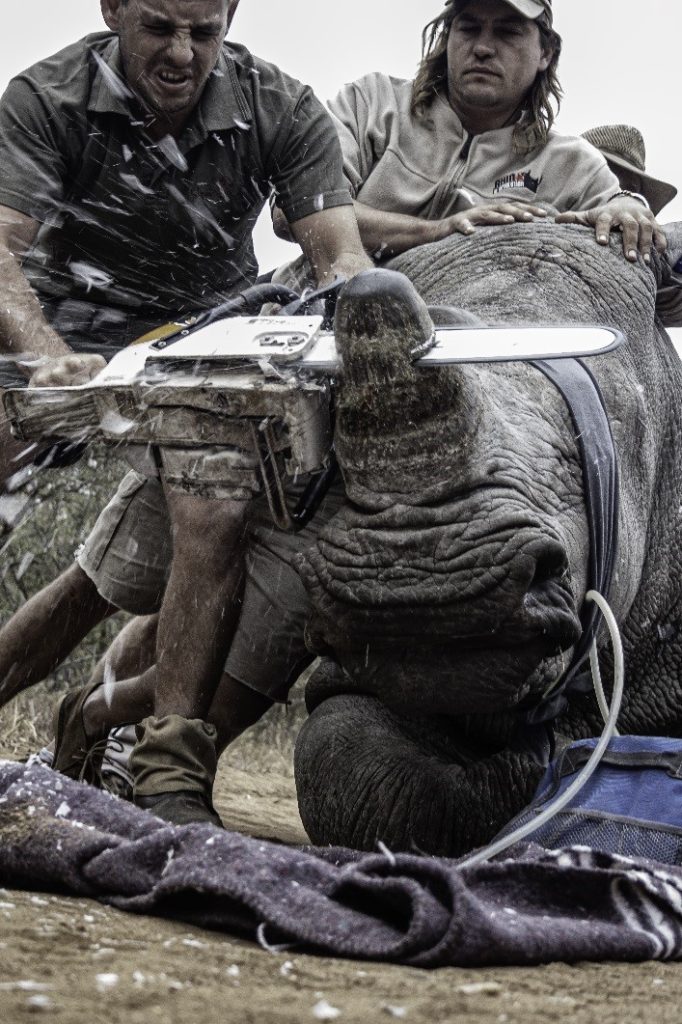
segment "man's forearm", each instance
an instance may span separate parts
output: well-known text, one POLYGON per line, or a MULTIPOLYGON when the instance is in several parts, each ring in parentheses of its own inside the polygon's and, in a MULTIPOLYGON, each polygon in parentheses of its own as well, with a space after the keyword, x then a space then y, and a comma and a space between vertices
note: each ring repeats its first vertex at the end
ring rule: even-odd
POLYGON ((372 263, 364 251, 353 210, 349 203, 310 215, 291 224, 292 234, 310 265, 317 285, 324 286, 339 277, 349 278, 360 272, 372 268, 372 263))
POLYGON ((363 253, 340 251, 331 265, 323 272, 318 271, 315 275, 316 284, 319 289, 329 285, 339 278, 347 280, 359 273, 373 268, 373 264, 363 253))
POLYGON ((11 356, 19 356, 24 353, 50 357, 68 354, 71 350, 63 340, 50 326, 44 316, 39 301, 29 285, 17 259, 8 249, 4 248, 0 250, 0 353, 11 356))
POLYGON ((381 211, 355 201, 354 206, 361 237, 365 249, 377 260, 389 257, 434 240, 437 236, 435 229, 436 222, 404 214, 381 211))

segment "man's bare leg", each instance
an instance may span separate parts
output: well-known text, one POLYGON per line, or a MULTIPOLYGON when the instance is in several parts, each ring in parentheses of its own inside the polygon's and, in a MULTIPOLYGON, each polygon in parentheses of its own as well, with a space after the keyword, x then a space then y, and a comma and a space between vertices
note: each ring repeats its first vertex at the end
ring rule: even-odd
POLYGON ((156 677, 154 665, 139 675, 124 679, 105 681, 92 690, 82 706, 82 720, 86 737, 95 739, 122 725, 136 723, 153 713, 156 677))
POLYGON ((216 745, 219 756, 239 736, 258 721, 274 705, 272 700, 235 679, 227 673, 223 673, 208 714, 208 721, 215 726, 217 733, 216 745))
MULTIPOLYGON (((158 613, 144 616, 137 616, 128 621, 114 639, 97 663, 90 676, 89 683, 102 682, 106 678, 116 680, 130 680, 141 675, 155 664, 155 654, 158 613)), ((136 721, 130 717, 127 721, 136 721)))
POLYGON ((0 707, 19 693, 45 678, 100 621, 118 610, 98 594, 94 584, 75 562, 55 580, 27 601, 0 631, 0 707))
POLYGON ((189 718, 205 718, 217 687, 239 614, 238 599, 241 591, 243 558, 241 552, 249 505, 247 501, 207 499, 169 489, 167 494, 173 537, 173 562, 159 618, 156 651, 156 683, 154 712, 157 717, 174 714, 189 718))
POLYGON ((211 793, 217 765, 216 730, 207 717, 239 616, 238 600, 242 585, 242 546, 250 503, 244 500, 204 498, 168 488, 167 495, 173 542, 173 560, 158 623, 154 712, 137 727, 137 741, 130 759, 135 803, 176 824, 201 821, 221 824, 212 804, 211 793))
MULTIPOLYGON (((86 685, 92 692, 83 704, 82 715, 86 737, 98 736, 106 723, 111 722, 110 730, 124 723, 133 724, 152 713, 155 678, 154 667, 156 632, 158 615, 152 615, 134 617, 122 628, 95 666, 86 685), (100 690, 99 686, 106 680, 107 686, 100 690)), ((48 745, 48 749, 55 748, 52 740, 48 745)))

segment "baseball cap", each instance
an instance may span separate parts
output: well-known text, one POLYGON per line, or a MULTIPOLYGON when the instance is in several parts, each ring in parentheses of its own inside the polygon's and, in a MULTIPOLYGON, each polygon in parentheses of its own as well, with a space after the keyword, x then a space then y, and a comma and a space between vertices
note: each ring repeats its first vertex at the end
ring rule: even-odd
MULTIPOLYGON (((551 0, 503 0, 506 3, 524 17, 530 20, 536 20, 543 18, 545 25, 552 26, 552 9, 551 0)), ((446 0, 446 7, 447 7, 457 2, 457 0, 446 0)))
POLYGON ((551 23, 552 17, 552 11, 551 0, 504 0, 508 5, 512 7, 519 13, 528 19, 535 20, 539 18, 544 14, 551 23))

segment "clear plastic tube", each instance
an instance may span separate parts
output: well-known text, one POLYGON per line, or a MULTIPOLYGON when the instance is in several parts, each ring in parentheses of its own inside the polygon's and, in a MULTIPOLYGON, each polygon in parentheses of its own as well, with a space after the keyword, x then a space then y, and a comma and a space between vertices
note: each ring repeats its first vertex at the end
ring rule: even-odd
MULTIPOLYGON (((525 838, 550 820, 572 800, 589 780, 596 769, 608 745, 615 733, 622 700, 624 684, 624 662, 622 644, 617 622, 606 600, 597 591, 588 591, 585 598, 598 604, 610 634, 614 657, 614 682, 611 708, 607 707, 600 678, 598 684, 593 674, 598 701, 600 688, 603 701, 603 713, 606 712, 604 729, 592 754, 578 775, 565 791, 535 817, 508 835, 478 850, 458 863, 458 868, 468 868, 491 859, 525 838)), ((596 641, 592 641, 592 652, 596 662, 596 641)), ((590 661, 594 673, 592 654, 590 661)))
MULTIPOLYGON (((593 684, 597 701, 604 723, 608 721, 609 707, 605 695, 602 682, 596 643, 593 642, 590 648, 589 655, 590 666, 592 674, 593 684)), ((618 730, 614 729, 613 736, 619 736, 618 730)))

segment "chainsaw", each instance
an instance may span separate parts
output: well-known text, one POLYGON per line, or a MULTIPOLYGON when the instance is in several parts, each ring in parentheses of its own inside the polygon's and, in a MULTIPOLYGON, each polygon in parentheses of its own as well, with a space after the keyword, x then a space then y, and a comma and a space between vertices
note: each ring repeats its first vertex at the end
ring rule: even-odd
MULTIPOLYGON (((297 530, 309 520, 333 475, 333 384, 344 369, 337 350, 329 301, 334 289, 325 289, 275 315, 244 315, 245 303, 233 299, 220 310, 161 328, 118 352, 100 373, 84 385, 10 389, 3 394, 5 409, 15 437, 25 441, 43 440, 94 441, 125 448, 127 461, 144 471, 154 449, 194 449, 235 446, 256 454, 273 521, 282 529, 297 530), (289 509, 286 498, 286 479, 310 474, 312 482, 295 509, 289 509)), ((623 341, 620 331, 609 327, 460 327, 437 326, 414 361, 425 373, 432 367, 465 362, 547 359, 603 354, 623 341)), ((261 306, 265 294, 262 287, 251 289, 261 306)))

